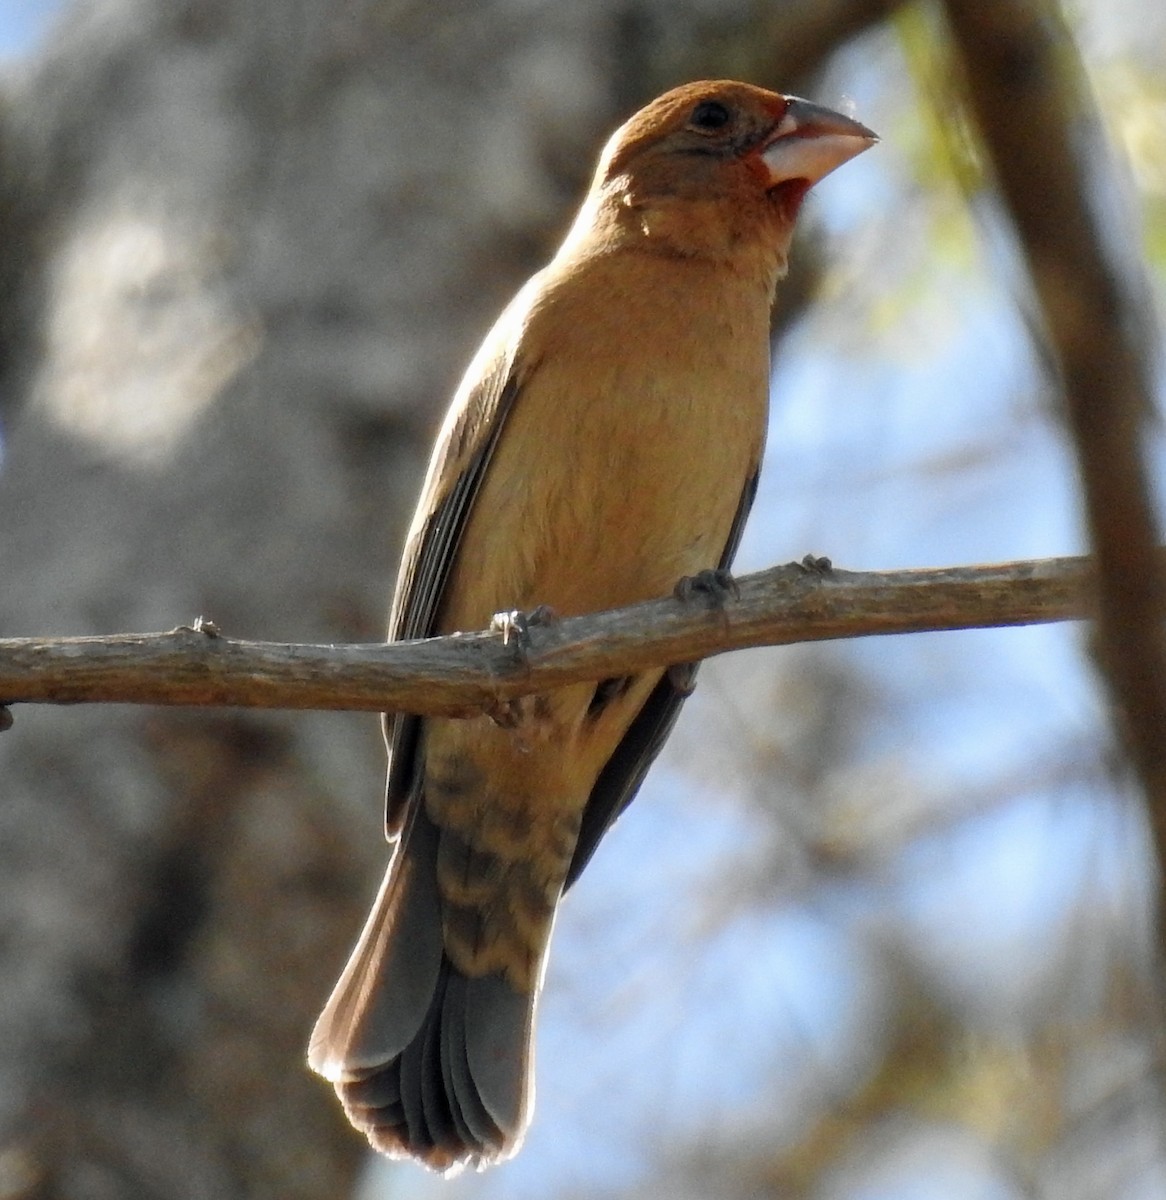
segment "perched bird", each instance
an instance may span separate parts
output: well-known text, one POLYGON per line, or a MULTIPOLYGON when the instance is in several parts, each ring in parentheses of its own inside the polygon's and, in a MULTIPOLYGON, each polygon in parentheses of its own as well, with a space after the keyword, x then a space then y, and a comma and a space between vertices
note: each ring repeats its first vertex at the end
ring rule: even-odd
MULTIPOLYGON (((609 140, 577 218, 556 256, 517 293, 473 359, 442 427, 406 545, 391 612, 390 641, 485 628, 498 612, 548 606, 559 615, 578 615, 666 595, 682 577, 729 568, 754 494, 767 421, 770 308, 801 202, 811 185, 877 140, 857 121, 797 98, 725 81, 693 83, 666 93, 632 116, 609 140)), ((516 1152, 530 1118, 534 1014, 557 904, 635 792, 671 729, 696 667, 691 665, 566 686, 521 702, 511 720, 390 717, 387 829, 395 850, 368 922, 311 1036, 309 1065, 334 1084, 349 1118, 378 1150, 444 1171, 496 1162, 516 1152)))

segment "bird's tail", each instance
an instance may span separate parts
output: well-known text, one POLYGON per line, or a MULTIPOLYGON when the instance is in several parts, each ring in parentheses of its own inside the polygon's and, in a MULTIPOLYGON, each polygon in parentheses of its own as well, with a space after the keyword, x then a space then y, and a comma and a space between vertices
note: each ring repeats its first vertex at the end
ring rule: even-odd
POLYGON ((308 1058, 311 1068, 333 1083, 350 1120, 378 1150, 393 1157, 411 1157, 436 1170, 452 1172, 466 1165, 481 1167, 511 1156, 519 1147, 529 1116, 532 1098, 532 1036, 535 994, 516 990, 500 972, 470 978, 452 963, 444 951, 437 865, 440 832, 418 802, 412 823, 395 853, 364 930, 312 1034, 308 1058))

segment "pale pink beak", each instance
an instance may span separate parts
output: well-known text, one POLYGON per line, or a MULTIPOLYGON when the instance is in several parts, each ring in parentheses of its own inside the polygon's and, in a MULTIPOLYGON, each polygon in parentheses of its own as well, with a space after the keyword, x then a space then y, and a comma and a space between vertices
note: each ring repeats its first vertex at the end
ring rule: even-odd
POLYGON ((798 97, 787 97, 788 107, 774 131, 762 148, 759 156, 768 171, 772 186, 796 180, 804 180, 812 186, 840 166, 872 146, 878 139, 877 135, 860 123, 833 110, 819 106, 798 97))

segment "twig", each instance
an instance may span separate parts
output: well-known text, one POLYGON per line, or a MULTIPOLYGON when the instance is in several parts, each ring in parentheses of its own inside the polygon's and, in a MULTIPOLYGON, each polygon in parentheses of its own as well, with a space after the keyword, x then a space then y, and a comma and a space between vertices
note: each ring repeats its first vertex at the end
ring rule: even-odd
POLYGON ((777 567, 738 579, 739 592, 718 605, 668 598, 603 613, 530 626, 528 645, 520 652, 488 631, 400 644, 302 645, 232 640, 207 623, 163 633, 80 638, 0 640, 0 697, 7 702, 74 703, 87 702, 409 712, 463 716, 518 696, 582 680, 606 678, 749 647, 887 634, 1029 624, 1082 618, 1091 614, 1092 570, 1086 558, 1059 558, 982 566, 872 573, 832 570, 821 560, 777 567))

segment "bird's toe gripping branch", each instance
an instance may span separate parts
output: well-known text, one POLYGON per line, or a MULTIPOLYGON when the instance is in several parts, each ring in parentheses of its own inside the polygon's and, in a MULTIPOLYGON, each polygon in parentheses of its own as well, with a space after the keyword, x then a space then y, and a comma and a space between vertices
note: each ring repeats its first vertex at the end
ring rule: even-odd
MULTIPOLYGON (((516 609, 494 613, 490 623, 490 631, 502 634, 504 646, 512 647, 515 658, 520 665, 526 665, 531 647, 530 629, 540 626, 546 627, 557 623, 559 617, 549 605, 540 605, 528 612, 516 609)), ((545 700, 537 696, 526 696, 513 700, 500 701, 490 708, 486 714, 500 727, 520 731, 519 743, 524 741, 521 731, 530 732, 545 723, 545 700)))
POLYGON ((735 579, 727 568, 705 569, 692 576, 683 576, 674 587, 674 596, 682 602, 687 603, 699 596, 704 598, 710 607, 721 607, 729 597, 739 598, 740 592, 735 579))
POLYGON ((501 633, 504 645, 509 646, 513 644, 519 657, 525 658, 531 647, 530 630, 538 626, 551 626, 559 620, 553 609, 547 605, 540 605, 528 612, 516 609, 496 613, 492 616, 489 628, 493 632, 501 633))
POLYGON ((800 562, 792 564, 807 574, 825 575, 833 569, 832 561, 828 557, 806 554, 800 562))

